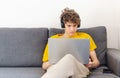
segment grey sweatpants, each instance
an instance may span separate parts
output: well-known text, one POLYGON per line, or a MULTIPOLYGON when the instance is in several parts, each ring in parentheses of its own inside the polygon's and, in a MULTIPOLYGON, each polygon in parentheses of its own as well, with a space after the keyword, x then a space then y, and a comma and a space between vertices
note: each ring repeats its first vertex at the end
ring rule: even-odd
POLYGON ((89 69, 84 66, 84 65, 77 61, 77 59, 70 54, 68 54, 64 56, 59 62, 54 65, 53 65, 47 69, 47 72, 40 78, 67 78, 71 76, 73 77, 71 78, 81 78, 86 77, 89 73, 89 69))

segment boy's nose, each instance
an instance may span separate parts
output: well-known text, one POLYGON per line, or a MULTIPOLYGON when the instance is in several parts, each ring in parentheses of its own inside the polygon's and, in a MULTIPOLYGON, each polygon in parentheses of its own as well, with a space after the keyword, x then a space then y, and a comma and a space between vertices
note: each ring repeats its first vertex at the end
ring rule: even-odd
POLYGON ((71 27, 70 30, 73 31, 76 29, 73 27, 71 27))

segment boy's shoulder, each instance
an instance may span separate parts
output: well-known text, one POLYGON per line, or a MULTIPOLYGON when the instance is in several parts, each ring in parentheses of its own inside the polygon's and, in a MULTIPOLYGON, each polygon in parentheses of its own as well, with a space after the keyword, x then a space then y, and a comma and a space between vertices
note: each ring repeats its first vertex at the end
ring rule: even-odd
POLYGON ((61 34, 56 34, 50 37, 51 38, 58 38, 63 35, 61 34))
POLYGON ((91 35, 85 32, 78 32, 76 33, 80 36, 84 36, 89 37, 91 35))

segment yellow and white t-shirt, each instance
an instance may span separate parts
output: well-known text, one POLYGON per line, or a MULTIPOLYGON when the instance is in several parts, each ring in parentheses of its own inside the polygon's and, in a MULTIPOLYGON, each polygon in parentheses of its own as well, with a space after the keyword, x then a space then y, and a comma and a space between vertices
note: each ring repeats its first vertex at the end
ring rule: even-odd
MULTIPOLYGON (((76 32, 74 36, 70 37, 73 38, 85 38, 90 39, 90 52, 96 49, 97 47, 94 41, 90 35, 86 33, 82 32, 76 32)), ((49 60, 48 55, 48 45, 47 43, 43 56, 42 61, 45 62, 49 60)), ((64 34, 57 34, 51 37, 52 38, 59 38, 64 34)))

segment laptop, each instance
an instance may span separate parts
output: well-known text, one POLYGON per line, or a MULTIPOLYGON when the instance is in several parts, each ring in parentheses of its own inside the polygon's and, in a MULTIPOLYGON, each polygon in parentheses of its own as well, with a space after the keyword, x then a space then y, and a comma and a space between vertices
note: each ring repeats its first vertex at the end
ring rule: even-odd
POLYGON ((49 60, 50 64, 55 64, 56 63, 67 54, 70 54, 74 56, 77 60, 84 64, 88 64, 89 62, 89 39, 85 39, 75 38, 49 38, 48 41, 48 52, 49 60))

